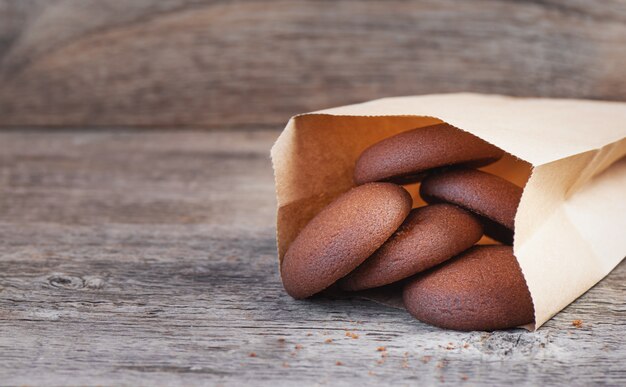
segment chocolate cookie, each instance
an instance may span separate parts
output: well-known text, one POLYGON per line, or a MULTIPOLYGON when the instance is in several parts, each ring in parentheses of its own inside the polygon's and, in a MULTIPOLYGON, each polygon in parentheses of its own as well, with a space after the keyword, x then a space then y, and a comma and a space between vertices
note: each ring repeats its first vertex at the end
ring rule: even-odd
POLYGON ((456 258, 417 277, 406 285, 403 292, 404 303, 409 312, 420 321, 443 328, 467 331, 472 330, 493 330, 510 328, 530 323, 534 320, 534 309, 531 297, 522 273, 511 247, 498 245, 476 246, 456 258))
POLYGON ((513 236, 515 215, 520 201, 523 190, 509 181, 488 173, 472 169, 458 169, 430 175, 423 180, 420 187, 420 196, 429 203, 447 202, 455 204, 469 210, 486 218, 485 225, 485 234, 503 243, 512 244, 513 236))
POLYGON ((455 205, 447 204, 435 204, 412 210, 400 228, 369 258, 355 270, 339 282, 339 286, 343 289, 352 291, 366 289, 386 285, 403 279, 441 263, 469 248, 481 238, 483 231, 480 221, 473 215, 455 205))
POLYGON ((357 267, 376 250, 396 231, 411 210, 412 200, 408 192, 400 186, 389 183, 371 183, 354 188, 339 197, 323 210, 307 224, 288 248, 281 265, 281 274, 285 290, 293 297, 298 299, 308 297, 325 289, 357 267))
POLYGON ((366 149, 357 160, 354 173, 354 180, 357 185, 375 181, 390 181, 402 184, 418 181, 423 177, 423 172, 433 168, 455 165, 461 165, 475 167, 486 165, 498 160, 504 155, 502 150, 469 133, 465 132, 447 124, 443 123, 401 133, 383 140, 366 149))

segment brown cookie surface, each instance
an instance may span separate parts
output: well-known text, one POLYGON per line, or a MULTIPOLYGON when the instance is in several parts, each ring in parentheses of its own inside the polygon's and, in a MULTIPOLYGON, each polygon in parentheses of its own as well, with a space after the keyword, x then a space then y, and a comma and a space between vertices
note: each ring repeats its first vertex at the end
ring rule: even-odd
POLYGON ((513 236, 515 215, 520 201, 523 189, 500 177, 484 172, 472 169, 457 169, 439 173, 431 174, 422 181, 420 188, 420 196, 429 203, 447 202, 452 203, 469 210, 487 219, 484 223, 485 234, 503 243, 512 244, 513 236))
POLYGON ((293 297, 298 299, 308 297, 325 289, 357 267, 376 250, 397 230, 411 210, 412 200, 408 192, 400 186, 389 183, 371 183, 354 188, 340 196, 325 208, 307 224, 288 248, 281 265, 281 274, 285 290, 293 297))
POLYGON ((383 140, 366 149, 360 156, 355 165, 354 180, 357 185, 375 181, 391 181, 403 184, 418 181, 423 177, 423 172, 429 169, 453 165, 462 165, 475 167, 487 165, 501 158, 504 152, 500 149, 469 133, 458 129, 448 124, 442 123, 401 133, 383 140))
POLYGON ((356 291, 386 285, 409 277, 443 262, 469 248, 481 238, 483 231, 480 221, 473 215, 455 205, 447 204, 436 204, 414 209, 399 228, 375 253, 356 269, 341 280, 338 285, 345 290, 356 291))
POLYGON ((466 331, 473 330, 493 330, 510 328, 530 323, 534 320, 534 308, 530 294, 517 261, 510 246, 494 245, 490 246, 476 246, 456 258, 417 277, 406 285, 403 292, 404 303, 409 312, 420 321, 443 328, 466 331))

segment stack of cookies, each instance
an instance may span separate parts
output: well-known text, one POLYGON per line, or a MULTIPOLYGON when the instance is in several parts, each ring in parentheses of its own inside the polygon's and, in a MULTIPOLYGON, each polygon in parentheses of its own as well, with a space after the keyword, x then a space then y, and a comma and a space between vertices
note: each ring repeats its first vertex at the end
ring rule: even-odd
POLYGON ((475 136, 446 124, 438 124, 401 133, 375 144, 363 152, 356 163, 354 174, 355 187, 337 198, 307 224, 288 248, 281 265, 282 280, 287 293, 298 299, 309 297, 331 287, 337 287, 346 291, 357 291, 395 284, 401 284, 405 308, 419 320, 439 327, 461 330, 491 330, 508 328, 531 323, 534 317, 532 300, 512 248, 515 215, 522 193, 521 188, 500 177, 475 169, 495 162, 503 156, 503 151, 475 136), (420 196, 429 205, 414 208, 411 196, 402 185, 420 182, 420 196), (475 245, 485 234, 496 242, 489 245, 475 245))

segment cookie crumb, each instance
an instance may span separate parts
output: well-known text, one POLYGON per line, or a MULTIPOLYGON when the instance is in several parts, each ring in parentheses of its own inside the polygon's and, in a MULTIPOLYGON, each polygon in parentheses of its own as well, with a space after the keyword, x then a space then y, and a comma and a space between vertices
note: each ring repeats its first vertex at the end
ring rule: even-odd
POLYGON ((345 336, 347 337, 351 337, 353 339, 358 339, 359 337, 359 335, 353 332, 347 331, 346 330, 345 336))
POLYGON ((426 364, 427 363, 432 359, 432 356, 423 356, 421 359, 422 363, 426 364))
POLYGON ((328 344, 333 342, 334 341, 330 338, 327 338, 324 342, 328 344))
POLYGON ((282 344, 286 342, 287 341, 283 338, 278 338, 277 341, 282 344))
POLYGON ((583 324, 583 322, 584 321, 576 319, 578 320, 573 320, 572 322, 572 326, 573 326, 577 328, 582 328, 583 324))
POLYGON ((335 365, 336 364, 337 366, 341 366, 344 364, 340 361, 336 361, 335 365))
POLYGON ((254 352, 250 352, 248 356, 251 357, 257 357, 257 354, 254 352))
POLYGON ((295 347, 296 350, 300 350, 304 347, 300 344, 296 344, 295 347))
POLYGON ((466 342, 463 346, 463 348, 467 349, 468 348, 471 346, 467 343, 466 342))
POLYGON ((282 364, 283 368, 289 368, 289 364, 287 362, 283 362, 282 364))
POLYGON ((377 351, 381 352, 386 351, 386 347, 382 346, 378 346, 380 347, 377 347, 377 351))
POLYGON ((311 333, 307 333, 306 336, 310 337, 310 336, 314 335, 311 333))
POLYGON ((469 378, 467 375, 463 374, 461 374, 461 378, 463 381, 467 381, 469 378))

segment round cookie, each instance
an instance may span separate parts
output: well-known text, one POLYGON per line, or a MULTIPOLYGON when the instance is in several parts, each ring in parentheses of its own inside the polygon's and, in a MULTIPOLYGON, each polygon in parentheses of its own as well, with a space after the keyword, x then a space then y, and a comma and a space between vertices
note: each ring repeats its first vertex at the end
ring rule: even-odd
POLYGON ((426 170, 453 165, 461 165, 475 167, 487 165, 500 159, 505 154, 502 150, 467 132, 458 129, 448 124, 443 123, 407 131, 385 139, 371 146, 361 154, 355 165, 354 180, 357 185, 375 181, 390 181, 402 184, 420 181, 426 170))
POLYGON ((491 245, 489 246, 476 246, 454 259, 414 279, 405 286, 403 293, 404 304, 410 313, 420 321, 443 328, 466 331, 473 330, 494 330, 510 328, 534 322, 534 309, 531 297, 521 270, 510 246, 491 245))
POLYGON ((483 231, 480 221, 472 214, 452 204, 435 204, 412 210, 400 228, 369 258, 355 270, 338 282, 341 289, 353 291, 360 290, 386 285, 404 279, 441 263, 469 248, 481 238, 483 231))
POLYGON ((420 188, 420 196, 429 203, 447 202, 452 203, 469 210, 485 218, 484 224, 485 234, 505 244, 512 244, 513 236, 515 215, 520 201, 523 189, 500 177, 484 172, 472 169, 457 169, 439 173, 435 173, 426 177, 422 182, 420 188))
POLYGON ((288 294, 297 299, 306 298, 325 289, 356 268, 375 251, 397 230, 411 210, 412 200, 408 192, 400 186, 389 183, 371 183, 354 188, 340 196, 325 208, 307 224, 288 248, 281 265, 281 274, 284 287, 288 294))

